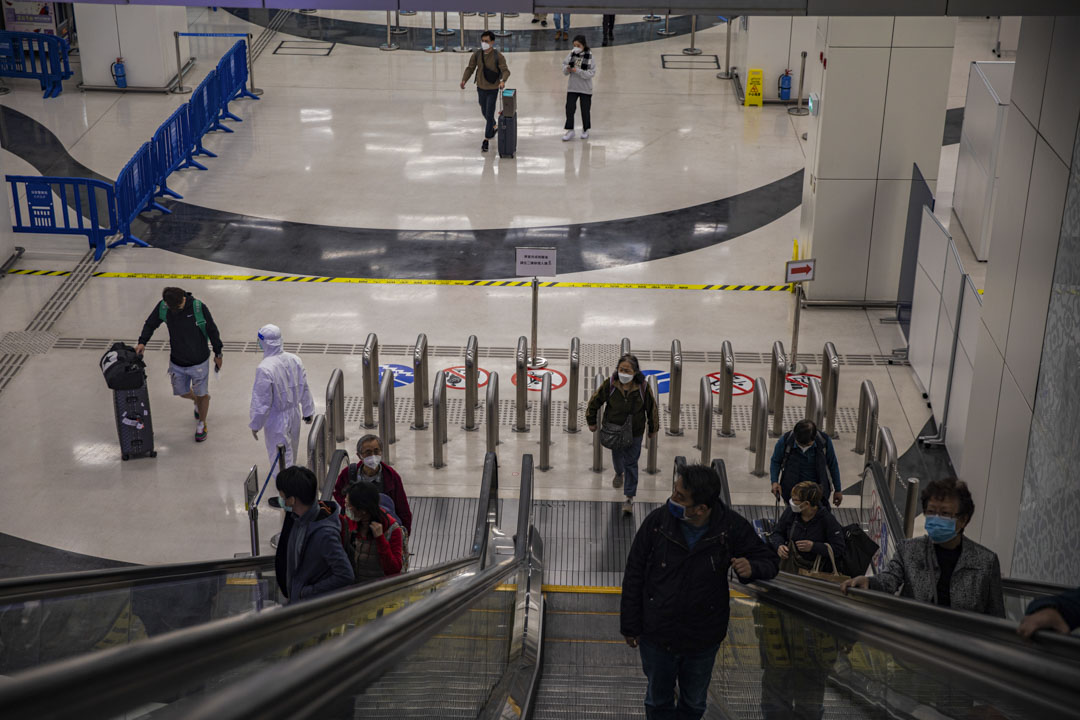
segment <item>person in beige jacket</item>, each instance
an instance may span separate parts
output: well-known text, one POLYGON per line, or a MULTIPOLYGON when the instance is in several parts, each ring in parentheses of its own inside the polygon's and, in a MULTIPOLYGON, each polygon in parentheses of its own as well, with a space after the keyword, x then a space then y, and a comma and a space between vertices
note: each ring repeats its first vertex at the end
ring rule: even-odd
POLYGON ((463 90, 470 77, 474 78, 477 86, 478 98, 485 120, 485 134, 481 149, 488 152, 490 139, 494 137, 496 130, 495 114, 499 90, 504 88, 510 72, 503 54, 494 48, 495 35, 490 31, 485 31, 481 36, 481 49, 472 54, 470 61, 464 72, 460 85, 463 90))

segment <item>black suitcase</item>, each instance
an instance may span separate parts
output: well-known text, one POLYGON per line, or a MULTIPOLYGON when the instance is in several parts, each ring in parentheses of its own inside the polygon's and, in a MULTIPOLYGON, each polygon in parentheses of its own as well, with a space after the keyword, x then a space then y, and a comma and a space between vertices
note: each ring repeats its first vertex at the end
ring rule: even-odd
POLYGON ((507 89, 500 92, 500 100, 502 105, 498 120, 498 153, 501 158, 515 158, 517 143, 516 110, 516 89, 507 89))
POLYGON ((148 391, 144 383, 140 388, 128 390, 113 390, 115 419, 121 450, 122 460, 126 461, 134 457, 157 457, 154 448, 152 423, 148 391))

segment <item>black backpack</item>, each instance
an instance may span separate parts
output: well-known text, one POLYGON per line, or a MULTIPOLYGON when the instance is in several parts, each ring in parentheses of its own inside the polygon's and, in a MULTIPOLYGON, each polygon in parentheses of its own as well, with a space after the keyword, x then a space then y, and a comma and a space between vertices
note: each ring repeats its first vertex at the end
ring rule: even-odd
POLYGON ((113 390, 134 390, 143 387, 146 381, 145 364, 142 358, 138 356, 134 348, 121 342, 116 342, 101 358, 99 365, 109 388, 113 390))
MULTIPOLYGON (((816 431, 815 441, 820 445, 820 449, 822 454, 820 464, 825 470, 824 477, 819 477, 818 481, 823 490, 822 503, 827 506, 828 502, 829 490, 832 486, 831 479, 825 454, 828 446, 825 436, 819 431, 816 431)), ((794 431, 788 431, 783 435, 784 443, 784 450, 778 477, 782 485, 787 461, 795 445, 794 431)))
POLYGON ((857 577, 865 574, 872 560, 879 549, 879 545, 867 535, 860 525, 856 523, 844 527, 845 551, 843 555, 837 559, 838 571, 851 577, 857 577))

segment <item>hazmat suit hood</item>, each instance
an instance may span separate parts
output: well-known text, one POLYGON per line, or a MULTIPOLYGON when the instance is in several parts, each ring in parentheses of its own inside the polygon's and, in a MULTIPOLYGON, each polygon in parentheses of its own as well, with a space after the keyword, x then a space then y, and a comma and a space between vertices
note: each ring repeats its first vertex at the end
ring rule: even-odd
POLYGON ((264 352, 264 357, 268 357, 280 354, 283 350, 283 342, 280 328, 272 324, 266 324, 259 330, 258 337, 264 352))

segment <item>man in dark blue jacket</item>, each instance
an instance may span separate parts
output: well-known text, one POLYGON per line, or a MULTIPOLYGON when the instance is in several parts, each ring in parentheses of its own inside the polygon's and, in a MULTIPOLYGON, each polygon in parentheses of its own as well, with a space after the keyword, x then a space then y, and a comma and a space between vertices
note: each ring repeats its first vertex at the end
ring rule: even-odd
POLYGON ((678 472, 668 504, 651 512, 639 528, 627 560, 621 598, 621 631, 629 647, 640 648, 644 674, 649 679, 644 709, 649 720, 698 720, 705 713, 708 687, 719 646, 727 634, 729 614, 728 569, 733 568, 742 583, 776 577, 779 561, 777 555, 760 540, 750 523, 719 501, 720 479, 710 467, 690 464, 678 472), (679 685, 679 705, 675 704, 675 686, 679 685))
POLYGON ((838 464, 832 441, 826 434, 819 432, 814 421, 806 419, 797 422, 792 431, 783 434, 776 443, 771 461, 771 492, 786 504, 790 501, 792 488, 801 482, 812 481, 822 485, 822 506, 827 508, 831 490, 833 504, 839 508, 843 498, 838 464))
POLYGON ((312 598, 352 584, 354 580, 354 571, 342 545, 340 511, 337 503, 317 501, 317 479, 308 468, 291 466, 277 474, 278 505, 287 511, 278 542, 275 565, 279 587, 290 603, 312 598))
POLYGON ((1045 629, 1067 634, 1080 627, 1080 587, 1057 595, 1040 598, 1033 601, 1027 608, 1025 617, 1017 629, 1021 636, 1029 638, 1035 631, 1045 629))

